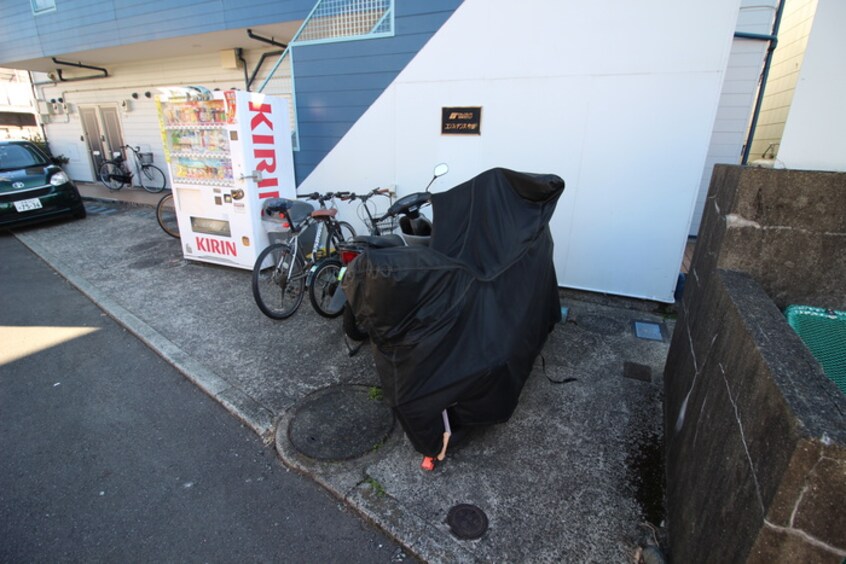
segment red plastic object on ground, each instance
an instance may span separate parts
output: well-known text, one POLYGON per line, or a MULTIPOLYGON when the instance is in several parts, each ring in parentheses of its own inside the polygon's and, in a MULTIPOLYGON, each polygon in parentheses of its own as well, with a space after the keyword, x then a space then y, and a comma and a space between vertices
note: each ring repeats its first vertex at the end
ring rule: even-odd
POLYGON ((435 467, 435 457, 424 457, 421 464, 421 468, 426 471, 433 471, 435 467))

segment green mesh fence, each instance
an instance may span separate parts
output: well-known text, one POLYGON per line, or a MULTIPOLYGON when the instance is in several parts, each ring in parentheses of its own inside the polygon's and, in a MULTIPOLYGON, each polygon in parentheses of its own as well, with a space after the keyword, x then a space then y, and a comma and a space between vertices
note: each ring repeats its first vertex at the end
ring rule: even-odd
POLYGON ((846 312, 801 305, 791 305, 784 311, 788 322, 797 333, 814 356, 821 365, 826 375, 837 384, 842 393, 846 393, 846 312))

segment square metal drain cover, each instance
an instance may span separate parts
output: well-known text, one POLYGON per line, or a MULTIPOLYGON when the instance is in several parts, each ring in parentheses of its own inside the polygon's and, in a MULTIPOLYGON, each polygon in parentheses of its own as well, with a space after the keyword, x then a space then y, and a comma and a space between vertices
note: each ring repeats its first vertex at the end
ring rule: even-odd
POLYGON ((647 340, 664 341, 663 333, 661 324, 645 321, 636 321, 633 322, 634 334, 635 332, 636 337, 647 340))

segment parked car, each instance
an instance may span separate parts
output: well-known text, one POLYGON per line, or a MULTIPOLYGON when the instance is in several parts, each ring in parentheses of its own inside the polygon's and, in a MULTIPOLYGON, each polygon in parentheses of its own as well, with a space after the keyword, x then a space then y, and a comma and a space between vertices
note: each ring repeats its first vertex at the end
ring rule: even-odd
POLYGON ((64 216, 83 218, 87 215, 82 199, 77 188, 64 171, 34 144, 28 141, 10 140, 12 141, 0 141, 0 227, 8 227, 47 220, 64 216))

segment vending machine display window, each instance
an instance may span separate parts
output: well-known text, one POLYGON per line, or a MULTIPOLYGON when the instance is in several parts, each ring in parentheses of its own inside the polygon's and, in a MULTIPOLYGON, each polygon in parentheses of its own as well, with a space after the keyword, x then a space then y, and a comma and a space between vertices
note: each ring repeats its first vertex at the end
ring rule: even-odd
POLYGON ((227 221, 208 218, 196 217, 191 216, 190 221, 193 232, 224 237, 231 237, 230 223, 227 221))

